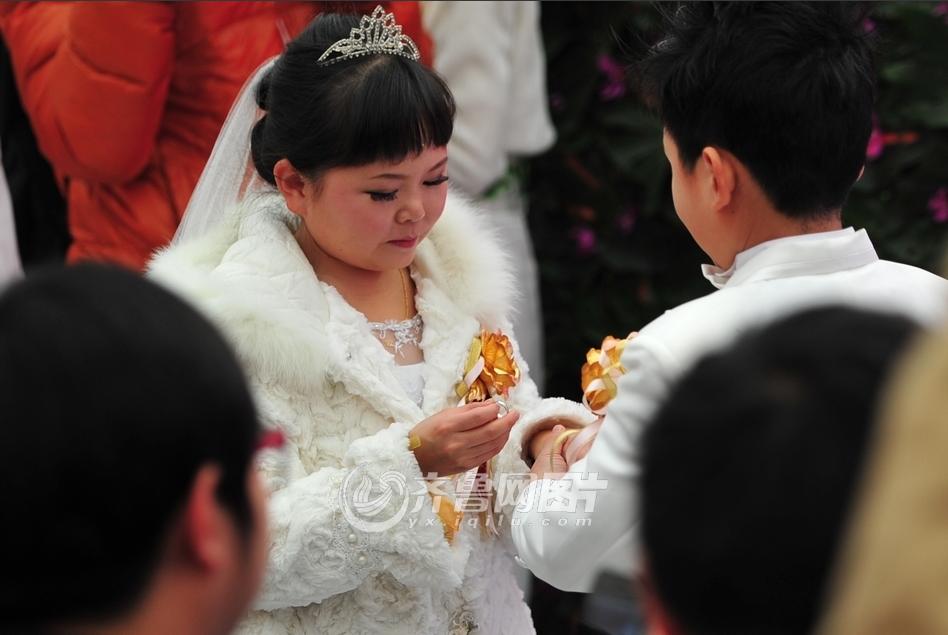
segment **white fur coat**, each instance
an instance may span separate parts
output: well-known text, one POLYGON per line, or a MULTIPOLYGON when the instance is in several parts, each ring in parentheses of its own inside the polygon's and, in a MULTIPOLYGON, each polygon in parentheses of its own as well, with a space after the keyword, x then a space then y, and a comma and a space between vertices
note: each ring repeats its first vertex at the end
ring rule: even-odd
MULTIPOLYGON (((360 482, 374 500, 400 483, 416 490, 422 476, 407 441, 408 430, 425 418, 457 403, 453 385, 460 380, 469 345, 481 328, 510 330, 506 312, 516 285, 490 232, 476 212, 452 193, 440 222, 418 249, 412 273, 418 289, 416 304, 424 322, 425 385, 420 409, 405 393, 394 374, 392 358, 371 334, 364 316, 348 305, 333 287, 320 282, 292 236, 293 219, 279 195, 269 194, 249 200, 233 219, 197 241, 171 248, 155 257, 149 275, 187 297, 220 326, 235 347, 249 377, 264 425, 284 431, 289 448, 265 454, 260 463, 270 486, 271 547, 267 576, 256 609, 241 626, 241 633, 268 634, 404 633, 413 635, 455 632, 450 625, 468 610, 483 633, 532 634, 532 620, 510 568, 508 525, 517 496, 503 493, 502 539, 484 539, 479 530, 466 524, 450 545, 430 504, 414 504, 402 515, 395 495, 375 518, 392 519, 383 532, 353 519, 341 494, 360 482)), ((540 399, 526 372, 510 401, 523 414, 494 467, 497 474, 524 474, 529 471, 521 456, 521 440, 541 421, 555 415, 584 425, 594 418, 578 404, 560 399, 540 399)))

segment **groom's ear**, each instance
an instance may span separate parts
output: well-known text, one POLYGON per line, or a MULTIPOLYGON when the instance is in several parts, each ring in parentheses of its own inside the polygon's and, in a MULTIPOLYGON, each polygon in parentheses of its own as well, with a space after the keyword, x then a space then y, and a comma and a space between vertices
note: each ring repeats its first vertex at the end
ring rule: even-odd
POLYGON ((296 215, 303 216, 306 210, 306 180, 300 172, 290 163, 288 159, 284 158, 277 161, 273 168, 273 172, 277 187, 283 196, 288 209, 296 215))

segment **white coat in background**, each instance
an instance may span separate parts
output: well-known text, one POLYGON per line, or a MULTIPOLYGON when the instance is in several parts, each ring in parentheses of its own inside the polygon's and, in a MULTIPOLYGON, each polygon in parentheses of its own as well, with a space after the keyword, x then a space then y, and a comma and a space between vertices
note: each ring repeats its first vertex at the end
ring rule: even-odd
POLYGON ((422 2, 423 23, 434 43, 434 68, 447 82, 456 100, 457 108, 453 137, 449 144, 449 173, 453 184, 476 201, 489 215, 505 250, 511 257, 519 295, 513 301, 513 327, 522 353, 532 370, 533 379, 543 394, 543 334, 537 263, 526 221, 526 204, 516 180, 509 172, 512 160, 537 155, 548 149, 555 141, 555 131, 550 118, 546 85, 546 63, 542 40, 539 3, 531 1, 438 1, 422 2), (504 183, 490 197, 484 194, 498 182, 504 183))

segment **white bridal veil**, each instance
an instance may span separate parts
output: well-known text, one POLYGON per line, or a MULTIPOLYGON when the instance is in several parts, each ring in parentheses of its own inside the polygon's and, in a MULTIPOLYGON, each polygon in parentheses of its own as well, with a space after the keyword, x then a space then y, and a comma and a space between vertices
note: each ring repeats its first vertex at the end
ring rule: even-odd
POLYGON ((250 193, 272 189, 271 185, 258 176, 251 161, 250 140, 252 127, 262 114, 256 103, 256 89, 262 77, 273 65, 277 58, 273 57, 258 68, 244 84, 227 117, 172 241, 172 245, 191 241, 204 235, 226 218, 228 214, 235 214, 239 203, 250 193))

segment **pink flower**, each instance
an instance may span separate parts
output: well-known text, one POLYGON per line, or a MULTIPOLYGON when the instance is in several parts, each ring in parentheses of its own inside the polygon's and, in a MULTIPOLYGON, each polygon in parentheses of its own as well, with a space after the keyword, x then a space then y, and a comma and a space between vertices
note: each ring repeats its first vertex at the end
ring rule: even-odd
POLYGON ((871 160, 876 159, 881 156, 886 146, 902 144, 911 144, 917 142, 919 138, 918 132, 912 131, 895 133, 882 130, 879 124, 877 116, 873 114, 873 126, 867 146, 866 153, 867 158, 871 160))
POLYGON ((948 222, 948 187, 939 187, 929 200, 928 205, 933 220, 937 223, 943 223, 948 222))
POLYGON ((873 33, 876 29, 876 23, 870 18, 865 18, 862 24, 863 28, 866 33, 873 33))
POLYGON ((565 100, 562 94, 558 93, 554 93, 550 95, 550 105, 552 110, 558 112, 563 110, 565 106, 565 100))
POLYGON ((578 254, 584 256, 589 255, 594 252, 597 244, 597 237, 595 231, 591 228, 587 226, 581 226, 573 229, 570 235, 574 240, 576 244, 576 249, 578 254))
POLYGON ((877 118, 874 115, 873 120, 873 126, 867 147, 866 154, 867 158, 871 160, 876 159, 882 155, 885 145, 882 129, 879 126, 877 118))
POLYGON ((626 94, 626 88, 623 83, 615 82, 609 82, 602 87, 599 94, 602 101, 612 101, 620 98, 626 94))
POLYGON ((948 24, 948 2, 940 2, 933 8, 932 13, 933 15, 943 17, 946 24, 948 24))
POLYGON ((634 228, 637 218, 637 210, 633 207, 629 207, 616 218, 616 224, 621 234, 626 235, 630 234, 634 228))
POLYGON ((614 58, 607 54, 601 54, 597 59, 597 69, 606 76, 606 82, 600 88, 599 94, 601 101, 611 101, 620 98, 626 94, 625 72, 623 68, 614 58))

